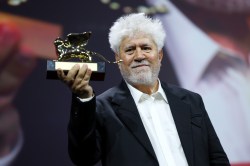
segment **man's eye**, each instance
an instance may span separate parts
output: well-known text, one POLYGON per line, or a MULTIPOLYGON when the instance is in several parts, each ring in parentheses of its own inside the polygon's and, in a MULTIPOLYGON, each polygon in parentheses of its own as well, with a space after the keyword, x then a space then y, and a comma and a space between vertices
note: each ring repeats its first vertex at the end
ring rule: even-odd
POLYGON ((128 54, 132 54, 134 50, 132 49, 127 49, 124 51, 128 54))
POLYGON ((151 47, 143 47, 142 49, 147 52, 150 52, 151 51, 151 47))

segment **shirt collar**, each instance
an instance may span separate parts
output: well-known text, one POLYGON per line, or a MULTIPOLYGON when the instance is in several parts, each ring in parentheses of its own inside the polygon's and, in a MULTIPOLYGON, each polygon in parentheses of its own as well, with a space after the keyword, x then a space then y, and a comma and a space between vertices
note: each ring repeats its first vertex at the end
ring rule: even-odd
MULTIPOLYGON (((127 82, 125 81, 132 96, 136 104, 138 104, 140 100, 143 95, 148 95, 144 93, 135 88, 127 82)), ((159 79, 158 78, 159 84, 159 86, 157 91, 153 94, 150 96, 154 96, 156 95, 163 98, 166 102, 167 104, 168 102, 168 101, 165 93, 161 85, 161 83, 159 79)))

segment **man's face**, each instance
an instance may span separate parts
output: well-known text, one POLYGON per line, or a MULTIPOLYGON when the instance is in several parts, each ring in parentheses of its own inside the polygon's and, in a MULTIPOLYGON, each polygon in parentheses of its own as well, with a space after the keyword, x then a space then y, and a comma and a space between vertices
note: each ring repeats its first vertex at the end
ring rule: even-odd
POLYGON ((155 43, 151 38, 144 35, 145 36, 141 36, 129 38, 127 37, 122 40, 119 51, 119 54, 116 55, 116 60, 122 59, 124 61, 123 62, 119 64, 119 67, 122 75, 125 80, 129 83, 133 85, 154 85, 154 84, 158 78, 159 73, 161 65, 161 62, 163 55, 162 51, 158 51, 157 47, 155 43))

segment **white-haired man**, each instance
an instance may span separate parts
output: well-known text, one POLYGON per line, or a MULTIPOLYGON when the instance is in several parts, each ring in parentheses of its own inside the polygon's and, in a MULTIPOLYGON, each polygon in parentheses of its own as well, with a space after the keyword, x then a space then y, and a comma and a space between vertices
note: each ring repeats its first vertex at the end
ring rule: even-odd
POLYGON ((119 85, 108 90, 102 94, 96 97, 89 83, 91 75, 91 70, 85 65, 80 68, 79 65, 74 66, 66 76, 62 70, 58 70, 58 75, 60 79, 70 87, 73 92, 71 114, 68 131, 69 139, 69 153, 72 160, 76 165, 93 165, 101 160, 104 166, 164 166, 168 165, 173 166, 228 166, 229 162, 210 121, 203 104, 201 97, 197 94, 181 88, 163 83, 158 78, 159 73, 163 56, 162 48, 164 43, 165 35, 163 28, 160 21, 156 19, 152 19, 142 14, 132 14, 118 19, 110 29, 109 38, 111 47, 115 54, 117 60, 123 61, 118 65, 124 80, 119 85))

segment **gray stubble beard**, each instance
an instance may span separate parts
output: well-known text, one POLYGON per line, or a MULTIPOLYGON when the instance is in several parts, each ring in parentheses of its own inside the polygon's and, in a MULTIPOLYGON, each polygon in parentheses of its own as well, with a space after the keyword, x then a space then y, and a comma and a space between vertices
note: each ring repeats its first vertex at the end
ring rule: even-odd
POLYGON ((127 71, 124 69, 122 64, 119 64, 119 67, 121 74, 125 81, 132 85, 142 85, 153 86, 156 81, 157 81, 159 74, 161 66, 161 62, 159 61, 158 65, 153 66, 148 69, 143 69, 137 70, 136 68, 132 69, 129 71, 127 71))

